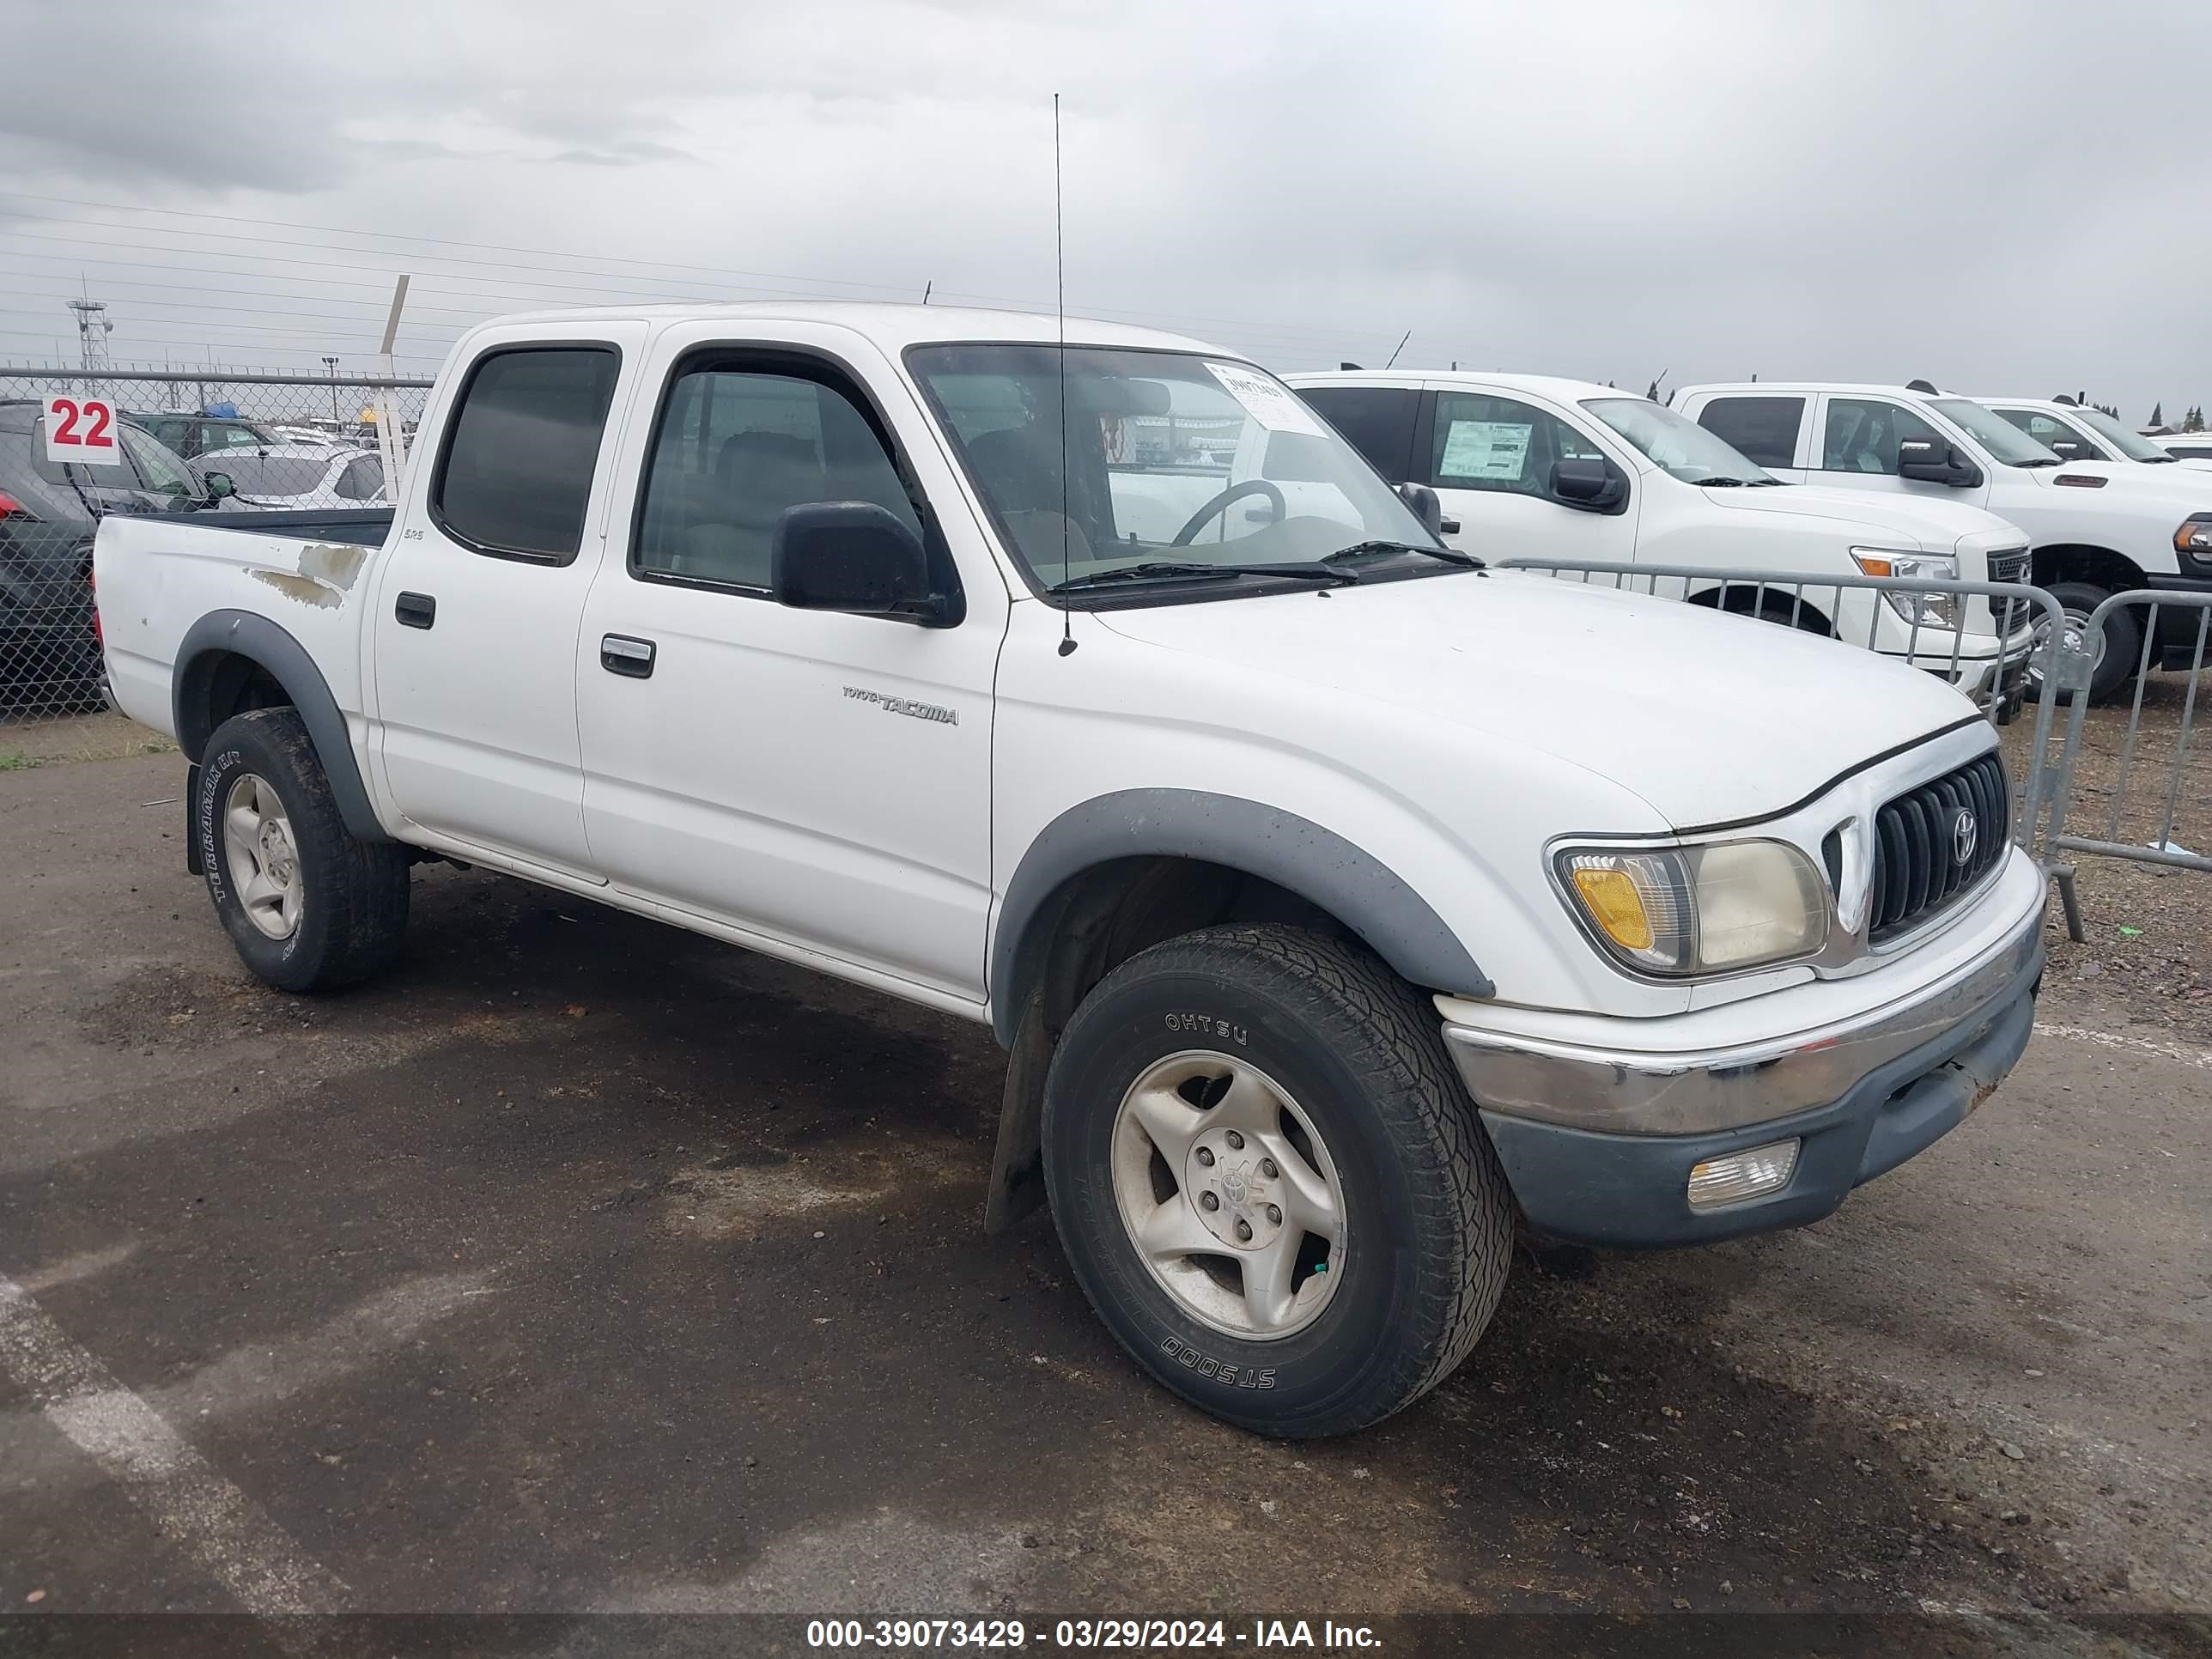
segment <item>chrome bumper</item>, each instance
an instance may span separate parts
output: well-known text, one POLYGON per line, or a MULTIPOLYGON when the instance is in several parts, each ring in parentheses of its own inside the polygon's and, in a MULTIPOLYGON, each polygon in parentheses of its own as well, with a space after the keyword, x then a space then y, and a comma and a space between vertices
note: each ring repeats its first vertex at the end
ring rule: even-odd
POLYGON ((1616 1135, 1680 1135, 1730 1129, 1774 1120, 1837 1102, 1868 1075, 2006 1001, 2040 969, 2042 910, 2039 905, 1991 948, 1902 1003, 1891 1003, 1851 1020, 1726 1048, 1677 1052, 1602 1048, 1488 1031, 1448 1021, 1443 1029, 1448 1048, 1472 1097, 1487 1112, 1616 1135))

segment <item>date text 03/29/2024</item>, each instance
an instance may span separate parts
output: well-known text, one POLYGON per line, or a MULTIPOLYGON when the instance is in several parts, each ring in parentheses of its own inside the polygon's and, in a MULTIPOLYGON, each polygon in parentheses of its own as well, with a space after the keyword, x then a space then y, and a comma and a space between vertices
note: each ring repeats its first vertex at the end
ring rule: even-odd
POLYGON ((1382 1644, 1370 1626, 1323 1620, 1255 1619, 1240 1628, 1223 1620, 1130 1619, 1062 1619, 1032 1627, 1018 1620, 818 1620, 808 1621, 805 1638, 809 1647, 833 1650, 1022 1649, 1030 1646, 1062 1650, 1135 1651, 1236 1648, 1340 1653, 1377 1650, 1382 1644))

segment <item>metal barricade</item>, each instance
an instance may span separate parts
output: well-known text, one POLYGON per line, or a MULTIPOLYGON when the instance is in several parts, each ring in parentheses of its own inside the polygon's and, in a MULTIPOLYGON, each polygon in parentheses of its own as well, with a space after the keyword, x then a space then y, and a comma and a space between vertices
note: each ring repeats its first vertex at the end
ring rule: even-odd
MULTIPOLYGON (((2078 854, 2202 872, 2212 872, 2212 849, 2184 848, 2174 837, 2184 806, 2202 808, 2197 834, 2212 828, 2212 791, 2185 797, 2202 679, 2212 637, 2212 594, 2133 590, 2106 598, 2082 626, 2078 648, 2069 641, 2057 677, 2072 694, 2072 705, 2056 786, 2048 849, 2052 859, 2078 854), (2088 709, 2086 687, 2110 616, 2122 610, 2142 611, 2142 641, 2126 727, 2101 835, 2071 834, 2067 828, 2076 795, 2087 787, 2079 775, 2088 709), (2188 652, 2187 678, 2167 759, 2154 766, 2159 786, 2148 794, 2157 804, 2156 829, 2141 843, 2122 837, 2140 832, 2150 818, 2128 814, 2129 793, 2142 745, 2146 699, 2153 670, 2172 663, 2169 646, 2160 642, 2160 611, 2195 616, 2192 626, 2185 619, 2172 637, 2188 652)), ((2051 866, 2058 883, 2069 937, 2078 942, 2087 938, 2070 861, 2051 866)))
POLYGON ((2043 830, 2052 812, 2056 769, 2048 760, 2060 678, 2046 642, 2067 637, 2063 607, 2046 592, 2023 584, 1850 575, 1808 578, 1794 573, 1709 567, 1509 558, 1492 567, 1597 584, 1668 600, 1695 604, 1834 637, 1939 675, 1966 693, 1994 724, 2005 725, 2032 703, 2033 724, 2026 777, 2020 783, 2013 837, 2032 857, 2048 858, 2043 830), (1942 627, 1923 619, 1924 606, 1914 596, 1952 599, 1965 626, 1942 627), (1981 600, 1988 630, 1975 631, 1970 601, 1981 600), (1863 633, 1855 610, 1866 611, 1863 633), (1844 596, 1866 596, 1855 605, 1844 596))

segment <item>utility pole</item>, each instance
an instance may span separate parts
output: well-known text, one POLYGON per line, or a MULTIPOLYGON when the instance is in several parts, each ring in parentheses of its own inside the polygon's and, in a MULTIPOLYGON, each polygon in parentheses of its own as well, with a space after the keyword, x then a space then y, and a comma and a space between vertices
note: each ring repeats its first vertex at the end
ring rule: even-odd
POLYGON ((334 427, 339 423, 338 398, 337 382, 337 367, 339 361, 337 356, 322 356, 321 361, 326 368, 331 380, 331 417, 334 427))

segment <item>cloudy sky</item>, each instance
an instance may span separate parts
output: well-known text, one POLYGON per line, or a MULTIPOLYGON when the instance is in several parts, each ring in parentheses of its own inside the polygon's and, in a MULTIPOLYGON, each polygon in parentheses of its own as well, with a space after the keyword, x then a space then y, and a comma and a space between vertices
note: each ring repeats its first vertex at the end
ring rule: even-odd
POLYGON ((41 67, 0 100, 0 359, 75 354, 64 299, 84 284, 111 304, 117 359, 308 365, 325 351, 366 362, 395 270, 416 276, 403 355, 424 368, 470 319, 517 307, 620 297, 935 296, 1048 307, 1052 295, 1051 94, 1063 94, 1069 308, 1199 332, 1285 368, 1381 362, 1409 329, 1402 362, 1553 371, 1633 385, 1748 375, 1904 380, 2040 395, 2085 388, 2133 421, 2212 398, 2212 152, 2202 110, 2212 56, 2212 4, 1966 3, 1324 5, 1297 0, 1075 5, 1042 0, 813 0, 805 4, 380 0, 338 6, 0 0, 11 58, 41 67))

